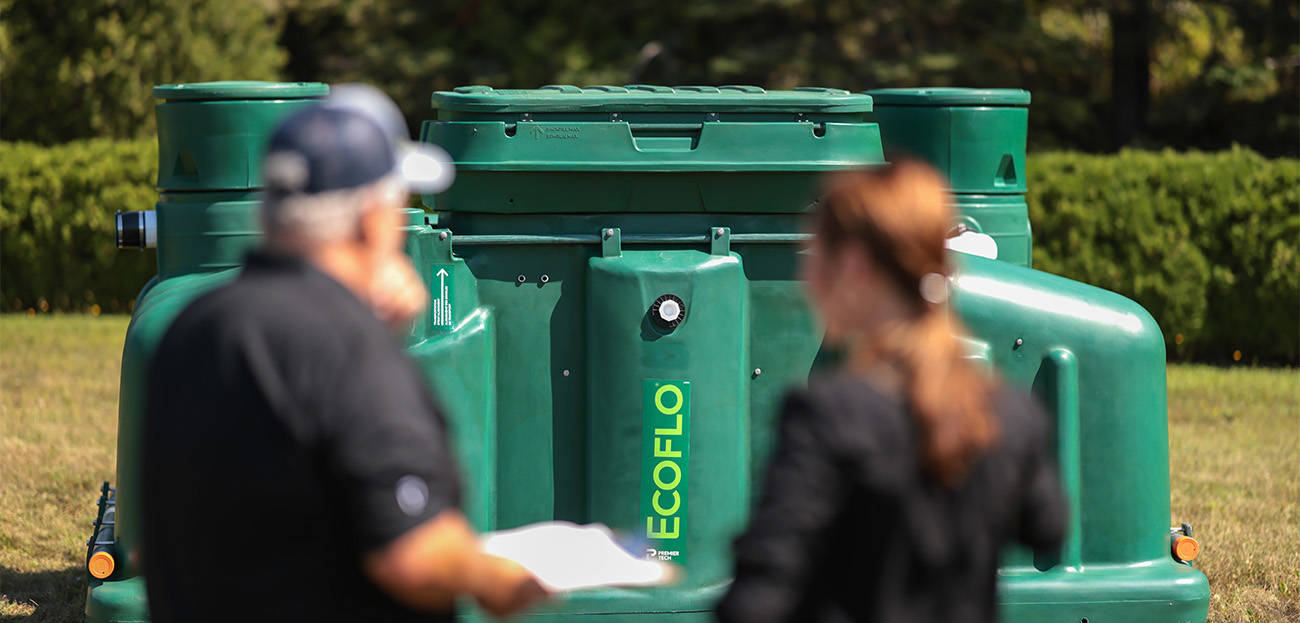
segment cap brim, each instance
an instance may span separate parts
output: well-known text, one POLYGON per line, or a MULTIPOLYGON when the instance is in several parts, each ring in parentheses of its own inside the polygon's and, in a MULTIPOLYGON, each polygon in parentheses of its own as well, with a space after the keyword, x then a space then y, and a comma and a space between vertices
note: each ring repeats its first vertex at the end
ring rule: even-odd
POLYGON ((406 183, 411 190, 420 193, 438 193, 449 188, 454 179, 454 165, 449 155, 442 149, 432 144, 404 142, 397 147, 396 164, 397 173, 406 183))

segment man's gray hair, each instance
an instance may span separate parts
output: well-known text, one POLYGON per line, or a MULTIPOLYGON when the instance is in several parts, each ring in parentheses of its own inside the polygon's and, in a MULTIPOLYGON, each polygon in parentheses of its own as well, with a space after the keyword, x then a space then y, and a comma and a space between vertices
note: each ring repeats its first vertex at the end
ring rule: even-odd
POLYGON ((356 234, 363 208, 376 193, 384 197, 404 195, 404 185, 398 176, 390 175, 364 186, 311 194, 282 194, 271 192, 264 194, 260 207, 260 218, 268 246, 293 247, 308 247, 339 240, 356 234))

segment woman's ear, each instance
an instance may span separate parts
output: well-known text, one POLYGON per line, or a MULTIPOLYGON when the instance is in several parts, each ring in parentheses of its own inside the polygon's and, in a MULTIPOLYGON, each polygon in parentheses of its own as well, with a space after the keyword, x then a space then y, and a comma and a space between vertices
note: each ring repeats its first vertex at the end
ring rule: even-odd
POLYGON ((860 244, 853 241, 842 245, 836 252, 833 262, 837 279, 843 281, 842 285, 859 284, 873 276, 873 268, 866 249, 860 244))

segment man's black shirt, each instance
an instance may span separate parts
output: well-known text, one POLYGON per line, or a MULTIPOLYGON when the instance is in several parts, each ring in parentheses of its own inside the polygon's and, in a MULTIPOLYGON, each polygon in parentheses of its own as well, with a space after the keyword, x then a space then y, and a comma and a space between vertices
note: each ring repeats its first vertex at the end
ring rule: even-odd
POLYGON ((448 446, 446 426, 421 376, 389 332, 351 291, 300 259, 256 252, 236 281, 198 299, 179 315, 159 345, 150 370, 143 444, 141 557, 147 581, 152 619, 158 623, 217 620, 354 621, 450 620, 450 613, 430 615, 409 611, 378 590, 361 572, 361 557, 459 502, 460 484, 448 446))

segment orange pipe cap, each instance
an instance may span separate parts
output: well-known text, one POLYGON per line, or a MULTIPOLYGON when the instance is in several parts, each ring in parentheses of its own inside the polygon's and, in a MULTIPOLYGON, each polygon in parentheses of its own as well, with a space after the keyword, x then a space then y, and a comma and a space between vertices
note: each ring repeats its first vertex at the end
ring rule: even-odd
POLYGON ((1174 539, 1172 546, 1172 553, 1175 558, 1181 561, 1189 562, 1195 559, 1199 553, 1199 542, 1194 538, 1187 536, 1179 536, 1174 539))
POLYGON ((88 570, 92 577, 99 579, 105 579, 111 576, 115 569, 115 559, 110 553, 103 551, 99 551, 94 553, 88 562, 88 570))

